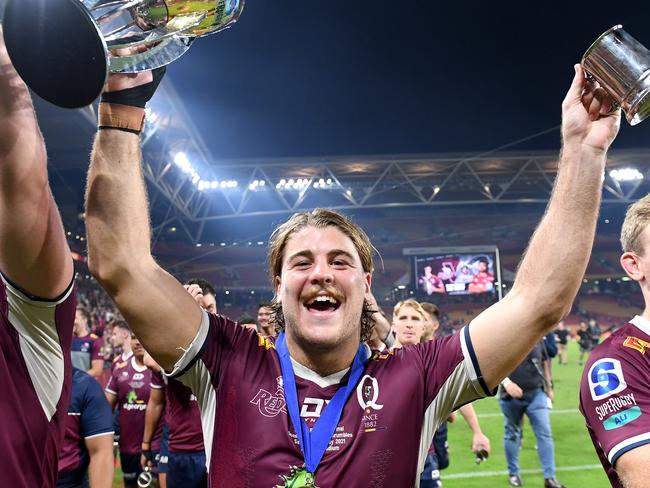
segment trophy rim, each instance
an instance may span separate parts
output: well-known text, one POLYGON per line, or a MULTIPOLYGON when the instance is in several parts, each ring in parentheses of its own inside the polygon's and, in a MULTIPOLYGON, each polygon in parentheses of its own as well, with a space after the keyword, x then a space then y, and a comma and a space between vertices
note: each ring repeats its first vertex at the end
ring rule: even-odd
POLYGON ((3 27, 8 53, 18 73, 35 94, 47 101, 63 108, 81 108, 90 104, 100 95, 109 73, 108 62, 108 49, 100 30, 89 12, 79 0, 47 0, 47 8, 38 8, 39 0, 8 0, 4 12, 3 27), (56 50, 60 45, 52 39, 56 39, 64 46, 72 44, 84 46, 86 56, 78 59, 64 49, 56 50), (26 17, 40 28, 35 36, 22 32, 26 17), (52 10, 56 10, 56 19, 52 20, 52 10))
POLYGON ((623 28, 622 24, 617 24, 610 28, 599 36, 589 47, 582 56, 581 60, 581 64, 585 65, 584 64, 585 60, 602 40, 604 38, 611 33, 618 30, 623 28))

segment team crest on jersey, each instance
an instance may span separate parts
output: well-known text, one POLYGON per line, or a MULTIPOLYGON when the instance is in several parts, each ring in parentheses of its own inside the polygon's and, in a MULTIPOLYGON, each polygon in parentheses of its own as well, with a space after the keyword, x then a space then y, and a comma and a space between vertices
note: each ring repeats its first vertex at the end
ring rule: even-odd
POLYGON ((276 378, 276 390, 274 394, 264 389, 260 389, 250 403, 257 405, 260 413, 264 416, 270 418, 275 417, 281 412, 286 414, 286 406, 283 388, 282 376, 281 377, 276 378))
POLYGON ((592 365, 588 373, 588 379, 590 392, 593 400, 601 400, 617 393, 627 388, 623 373, 622 366, 619 360, 611 358, 602 358, 592 365))
POLYGON ((632 336, 628 336, 623 343, 623 346, 629 348, 633 349, 637 351, 643 355, 645 354, 646 348, 650 348, 650 342, 648 342, 632 336))
POLYGON ((384 406, 377 403, 379 396, 379 387, 377 379, 368 375, 365 375, 358 384, 356 392, 357 394, 357 399, 361 408, 364 410, 372 409, 377 410, 381 410, 384 406))

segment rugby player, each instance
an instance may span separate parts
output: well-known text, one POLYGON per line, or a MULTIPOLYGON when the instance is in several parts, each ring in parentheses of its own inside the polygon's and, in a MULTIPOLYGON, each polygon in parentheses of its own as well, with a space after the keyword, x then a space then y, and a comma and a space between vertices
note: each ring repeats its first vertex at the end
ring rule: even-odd
POLYGON ((650 345, 650 238, 650 194, 628 208, 621 232, 621 242, 623 253, 620 259, 621 265, 628 276, 640 285, 645 305, 643 313, 632 318, 628 324, 615 331, 602 343, 594 348, 586 362, 582 377, 580 393, 580 409, 586 420, 587 427, 597 453, 613 487, 636 488, 649 486, 650 472, 647 462, 650 456, 650 388, 647 383, 650 372, 650 355, 646 353, 650 345))
POLYGON ((113 416, 99 383, 81 369, 73 368, 72 397, 68 410, 65 437, 59 461, 59 472, 57 488, 111 488, 113 484, 114 465, 113 448, 113 416))
POLYGON ((373 267, 371 243, 363 230, 338 213, 320 209, 295 215, 275 230, 269 243, 269 268, 275 291, 274 320, 281 332, 277 339, 261 338, 224 317, 203 311, 176 280, 158 265, 151 255, 150 227, 138 136, 144 121, 144 106, 154 93, 161 72, 111 76, 100 107, 100 123, 89 172, 86 207, 90 269, 117 304, 124 316, 155 360, 194 391, 201 407, 210 484, 222 486, 303 485, 310 486, 416 486, 436 426, 458 407, 494 392, 494 388, 524 358, 529 350, 569 311, 585 271, 593 241, 608 148, 617 134, 621 118, 602 88, 588 82, 577 64, 574 79, 563 104, 563 148, 552 198, 521 263, 513 288, 505 298, 482 313, 457 334, 390 353, 370 355, 364 343, 372 331, 372 314, 365 301, 370 292, 373 267))
POLYGON ((0 416, 3 420, 0 429, 0 485, 14 488, 54 487, 58 468, 58 461, 71 389, 71 373, 70 352, 76 301, 73 289, 73 264, 62 223, 48 183, 46 149, 37 122, 28 89, 15 71, 8 56, 0 28, 0 325, 0 416))
POLYGON ((103 339, 90 331, 90 314, 84 306, 78 305, 76 309, 71 353, 73 367, 86 371, 91 376, 98 377, 102 374, 104 365, 103 344, 103 339))
MULTIPOLYGON (((150 394, 153 389, 163 389, 162 379, 158 373, 154 373, 144 363, 145 351, 136 336, 132 334, 131 339, 132 356, 123 362, 117 364, 113 369, 108 383, 105 388, 106 398, 112 410, 116 408, 119 412, 119 427, 120 431, 119 448, 123 479, 125 488, 137 487, 137 479, 142 471, 140 460, 144 444, 143 439, 146 411, 150 394)), ((152 453, 160 448, 161 429, 159 429, 152 438, 147 439, 149 448, 152 453)))

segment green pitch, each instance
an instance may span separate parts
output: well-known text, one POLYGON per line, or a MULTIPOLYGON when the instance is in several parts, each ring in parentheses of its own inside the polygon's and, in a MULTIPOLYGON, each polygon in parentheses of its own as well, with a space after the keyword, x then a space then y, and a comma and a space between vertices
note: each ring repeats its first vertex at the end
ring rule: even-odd
MULTIPOLYGON (((579 385, 582 368, 578 363, 579 352, 576 343, 570 343, 569 348, 568 365, 560 366, 555 358, 552 369, 555 387, 555 400, 551 418, 558 480, 569 488, 583 487, 598 488, 607 488, 611 486, 599 462, 578 408, 579 385)), ((447 488, 475 488, 508 487, 506 462, 503 446, 503 420, 497 399, 490 398, 474 403, 483 432, 490 438, 492 451, 489 460, 477 466, 470 450, 471 434, 461 416, 449 428, 450 467, 442 472, 443 486, 447 488)), ((525 487, 543 487, 543 479, 535 445, 535 437, 527 420, 525 424, 523 446, 520 452, 520 466, 525 487)))

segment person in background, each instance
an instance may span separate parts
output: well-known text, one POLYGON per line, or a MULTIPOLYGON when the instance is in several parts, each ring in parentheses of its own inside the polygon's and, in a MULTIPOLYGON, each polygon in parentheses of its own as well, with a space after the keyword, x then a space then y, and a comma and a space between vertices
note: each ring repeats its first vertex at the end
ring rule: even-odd
POLYGON ((74 323, 74 335, 72 343, 72 365, 77 368, 87 372, 90 376, 98 377, 102 374, 104 365, 103 346, 103 340, 99 337, 91 332, 89 327, 90 319, 90 314, 86 308, 82 306, 77 306, 74 323))
POLYGON ((558 356, 559 364, 564 365, 568 364, 568 354, 567 350, 570 331, 565 325, 564 321, 560 321, 557 326, 555 330, 556 338, 557 336, 558 356))
POLYGON ((545 488, 563 488, 563 486, 555 477, 554 443, 551 430, 550 415, 551 402, 553 398, 552 382, 548 374, 549 370, 545 365, 549 360, 543 340, 538 343, 524 360, 501 383, 499 394, 499 403, 504 416, 504 448, 506 455, 508 471, 508 481, 511 486, 524 486, 520 475, 519 458, 519 452, 521 441, 523 415, 527 414, 537 441, 537 451, 543 474, 545 488))
POLYGON ((100 386, 91 376, 79 369, 73 367, 72 384, 72 397, 68 410, 66 425, 66 432, 59 460, 57 488, 111 488, 113 484, 114 467, 113 446, 113 418, 111 410, 100 386))
POLYGON ((579 323, 577 334, 580 353, 579 360, 579 365, 583 364, 585 353, 588 356, 592 348, 591 346, 592 342, 591 343, 592 337, 587 322, 582 319, 579 323))
POLYGON ((271 321, 273 313, 272 305, 268 302, 263 302, 258 305, 257 318, 257 329, 259 333, 266 337, 275 337, 276 335, 275 328, 271 321))
POLYGON ((247 314, 243 314, 245 315, 240 316, 238 320, 237 321, 240 326, 253 330, 257 332, 257 327, 256 320, 251 316, 247 314))
POLYGON ((128 360, 132 356, 131 343, 131 331, 126 321, 122 320, 116 320, 113 324, 110 339, 113 348, 114 354, 111 364, 111 372, 115 367, 115 366, 128 360))
POLYGON ((127 360, 116 365, 105 389, 106 397, 112 410, 117 407, 119 414, 120 435, 119 450, 125 488, 135 488, 137 484, 137 478, 142 471, 140 461, 143 446, 148 445, 150 451, 154 452, 159 449, 161 432, 157 432, 153 438, 143 440, 146 411, 151 389, 162 389, 162 379, 157 383, 151 380, 153 373, 144 363, 145 351, 136 336, 132 333, 131 340, 132 356, 127 360))

